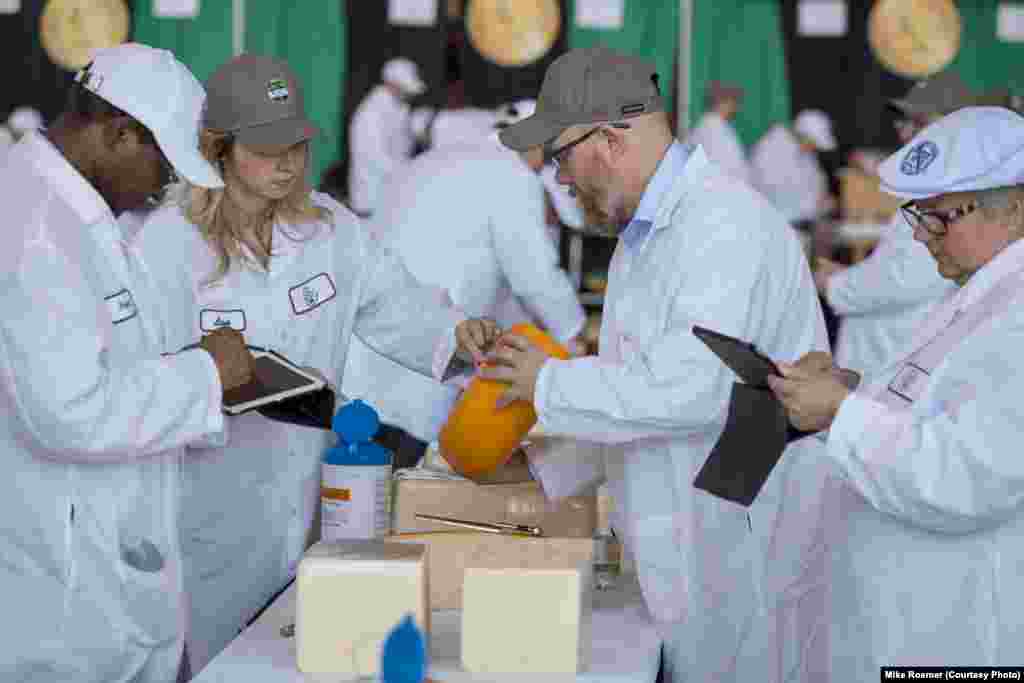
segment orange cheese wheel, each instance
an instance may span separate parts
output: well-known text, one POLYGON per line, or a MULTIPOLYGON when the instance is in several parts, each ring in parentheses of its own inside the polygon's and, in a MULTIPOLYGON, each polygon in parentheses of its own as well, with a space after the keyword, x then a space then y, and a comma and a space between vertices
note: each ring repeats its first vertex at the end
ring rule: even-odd
MULTIPOLYGON (((438 437, 441 454, 458 473, 468 477, 486 474, 507 462, 526 434, 536 422, 537 416, 531 404, 518 399, 498 411, 495 406, 499 398, 509 386, 501 382, 476 377, 469 384, 450 414, 438 437)), ((550 356, 564 360, 569 358, 569 352, 548 335, 533 325, 517 323, 507 331, 527 338, 536 346, 550 356)))

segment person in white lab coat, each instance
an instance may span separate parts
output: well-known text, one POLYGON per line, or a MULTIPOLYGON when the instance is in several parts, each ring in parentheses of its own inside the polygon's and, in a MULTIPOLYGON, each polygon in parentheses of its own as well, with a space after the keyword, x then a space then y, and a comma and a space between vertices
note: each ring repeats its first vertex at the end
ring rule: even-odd
POLYGON ((201 349, 165 356, 156 294, 140 270, 136 250, 120 233, 114 214, 140 207, 167 184, 173 171, 197 185, 218 186, 219 175, 191 146, 204 97, 202 86, 171 53, 132 43, 95 51, 93 62, 76 76, 63 114, 45 134, 27 132, 0 163, 0 181, 5 189, 6 241, 0 257, 0 404, 0 453, 4 474, 0 488, 0 557, 0 600, 8 612, 0 629, 0 680, 27 683, 65 681, 88 683, 175 683, 182 657, 184 618, 176 515, 179 491, 179 460, 184 444, 215 435, 223 429, 222 392, 249 381, 249 355, 239 334, 224 332, 204 341, 201 349))
POLYGON ((703 116, 689 136, 688 142, 701 145, 710 159, 721 166, 726 172, 743 181, 750 182, 750 172, 743 147, 731 123, 739 109, 744 91, 740 88, 715 81, 709 85, 707 96, 711 107, 703 116))
POLYGON ((573 50, 553 61, 544 78, 536 114, 502 131, 501 140, 514 150, 529 150, 542 145, 558 168, 558 181, 571 186, 588 215, 587 228, 620 237, 610 265, 598 356, 565 361, 550 359, 521 336, 504 334, 481 375, 511 384, 502 400, 523 399, 533 404, 544 432, 599 443, 613 497, 623 512, 625 544, 631 548, 647 606, 664 630, 667 667, 673 681, 747 680, 743 676, 761 677, 769 666, 763 573, 764 538, 771 533, 786 472, 778 470, 750 510, 695 489, 691 482, 723 430, 733 375, 691 332, 698 324, 754 343, 765 352, 794 360, 809 350, 827 348, 824 324, 803 250, 787 223, 763 198, 710 162, 702 149, 673 141, 653 67, 638 59, 595 47, 573 50))
MULTIPOLYGON (((897 211, 882 232, 878 243, 868 258, 850 268, 822 257, 816 260, 814 271, 815 282, 821 294, 841 318, 834 360, 841 367, 856 368, 862 372, 872 372, 884 366, 886 360, 909 340, 927 313, 956 285, 940 276, 926 248, 916 241, 903 215, 897 211)), ((897 131, 903 144, 909 142, 922 128, 957 109, 971 104, 972 96, 954 71, 948 70, 914 86, 905 98, 890 100, 890 105, 903 116, 897 123, 897 131)))
POLYGON ((779 366, 784 377, 769 380, 795 425, 804 430, 826 430, 823 455, 835 470, 821 530, 830 546, 828 571, 830 636, 827 645, 831 666, 826 679, 839 683, 875 679, 881 666, 1018 666, 1024 630, 1024 612, 1017 608, 1024 593, 1024 463, 1020 456, 1020 435, 1024 425, 1024 363, 1020 356, 1024 330, 1024 118, 1008 109, 968 106, 927 127, 879 167, 883 191, 911 201, 903 208, 918 240, 927 247, 943 276, 959 285, 923 322, 912 341, 881 370, 865 376, 854 391, 834 381, 826 356, 819 370, 779 366))
POLYGON ((835 203, 828 190, 828 179, 817 157, 817 152, 834 150, 837 146, 829 118, 820 110, 804 110, 798 114, 791 127, 776 123, 754 146, 750 155, 751 183, 791 222, 811 221, 829 212, 835 203))
MULTIPOLYGON (((310 141, 317 127, 306 118, 301 87, 293 71, 282 61, 247 53, 224 64, 210 77, 199 145, 205 157, 220 166, 226 185, 223 191, 189 187, 181 201, 156 211, 140 232, 142 257, 161 292, 170 348, 181 348, 211 330, 227 327, 244 332, 247 343, 279 352, 291 361, 319 372, 332 384, 340 387, 350 339, 355 335, 382 354, 426 376, 445 377, 457 342, 460 355, 481 358, 480 349, 497 334, 493 322, 467 319, 415 283, 395 255, 373 243, 360 220, 330 197, 310 191, 306 179, 310 141)), ((277 422, 254 412, 230 418, 226 447, 188 453, 183 463, 182 542, 185 585, 191 602, 187 652, 193 672, 201 670, 290 579, 307 545, 320 534, 312 525, 319 504, 320 462, 329 442, 330 431, 277 422)))
MULTIPOLYGON (((386 200, 371 222, 375 237, 396 252, 418 281, 433 288, 439 301, 450 302, 470 316, 497 318, 503 301, 515 297, 555 339, 576 349, 583 347, 579 337, 586 319, 568 275, 558 267, 558 256, 546 230, 545 193, 538 172, 542 164, 539 150, 521 156, 501 146, 494 128, 488 137, 434 149, 420 156, 396 177, 383 196, 386 200)), ((424 443, 434 440, 459 394, 458 387, 433 383, 375 354, 354 340, 342 390, 351 397, 361 397, 379 410, 385 423, 399 427, 424 443)))
POLYGON ((349 205, 359 214, 371 215, 378 206, 380 195, 387 186, 393 173, 410 160, 415 142, 415 136, 410 121, 410 100, 426 90, 415 63, 408 59, 399 57, 386 62, 381 73, 382 82, 374 87, 359 105, 352 117, 349 134, 349 205))

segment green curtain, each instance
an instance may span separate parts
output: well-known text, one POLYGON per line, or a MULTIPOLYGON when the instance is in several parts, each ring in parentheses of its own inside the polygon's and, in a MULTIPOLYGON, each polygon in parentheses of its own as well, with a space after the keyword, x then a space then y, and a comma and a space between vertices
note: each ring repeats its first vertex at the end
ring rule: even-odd
MULTIPOLYGON (((343 98, 347 51, 343 1, 339 0, 291 2, 280 0, 246 0, 245 51, 286 59, 304 84, 307 114, 322 130, 322 136, 314 142, 311 178, 317 185, 324 170, 338 158, 338 151, 343 141, 343 98)), ((152 0, 138 0, 135 4, 134 40, 173 51, 204 82, 219 65, 232 57, 232 0, 206 0, 200 3, 200 13, 196 18, 186 19, 155 18, 152 12, 152 0)))
POLYGON ((675 95, 675 80, 679 19, 679 0, 625 0, 623 28, 616 31, 575 27, 575 0, 567 0, 568 48, 588 47, 598 44, 646 59, 653 63, 658 72, 662 93, 669 111, 673 111, 675 95))
POLYGON ((1010 43, 999 40, 996 35, 998 2, 994 0, 975 0, 971 2, 958 2, 958 8, 961 16, 962 30, 959 53, 951 65, 970 89, 980 92, 1006 86, 1013 94, 1024 95, 1024 71, 1021 67, 1024 62, 1024 42, 1010 43))
POLYGON ((739 137, 746 146, 752 145, 773 123, 788 121, 791 116, 790 95, 785 63, 785 48, 778 0, 745 0, 738 2, 715 0, 693 0, 693 9, 688 120, 692 128, 706 109, 706 87, 711 81, 718 80, 740 86, 745 90, 742 105, 733 123, 739 137))

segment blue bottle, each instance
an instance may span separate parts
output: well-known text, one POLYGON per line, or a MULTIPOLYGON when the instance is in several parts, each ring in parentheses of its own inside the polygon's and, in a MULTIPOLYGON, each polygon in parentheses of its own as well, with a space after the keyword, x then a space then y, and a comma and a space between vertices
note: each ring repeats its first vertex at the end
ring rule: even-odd
POLYGON ((332 428, 338 438, 337 444, 326 451, 322 467, 321 501, 322 507, 322 539, 326 541, 380 538, 390 532, 391 452, 371 440, 379 428, 380 422, 376 411, 363 401, 357 399, 343 405, 333 417, 332 428))

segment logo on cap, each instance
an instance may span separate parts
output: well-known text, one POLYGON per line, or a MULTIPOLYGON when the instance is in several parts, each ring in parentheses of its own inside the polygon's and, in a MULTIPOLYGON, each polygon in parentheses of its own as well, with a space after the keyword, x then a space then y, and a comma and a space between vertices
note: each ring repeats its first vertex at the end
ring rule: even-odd
POLYGON ((939 150, 936 144, 930 141, 925 140, 917 144, 908 151, 900 165, 901 171, 906 175, 917 175, 923 173, 935 160, 939 155, 939 150))
POLYGON ((268 82, 267 87, 267 92, 270 99, 277 102, 286 101, 290 95, 286 80, 280 79, 273 79, 268 82))

